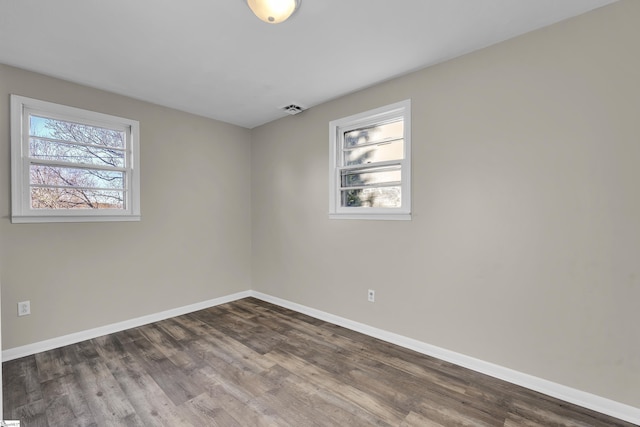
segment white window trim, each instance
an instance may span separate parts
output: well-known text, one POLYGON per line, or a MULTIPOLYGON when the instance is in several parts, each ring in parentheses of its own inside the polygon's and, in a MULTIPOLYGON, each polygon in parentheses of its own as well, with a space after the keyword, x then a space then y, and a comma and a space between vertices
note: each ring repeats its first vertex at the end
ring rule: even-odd
POLYGON ((329 219, 391 220, 411 220, 411 99, 402 101, 330 122, 329 191, 329 219), (402 117, 404 121, 404 133, 405 155, 401 163, 401 181, 402 207, 396 208, 342 207, 340 200, 339 154, 342 134, 350 130, 368 126, 394 118, 402 117))
POLYGON ((141 219, 140 206, 139 125, 138 121, 34 99, 12 94, 11 99, 11 172, 12 207, 11 223, 78 222, 137 221, 141 219), (29 147, 29 124, 27 118, 29 112, 40 113, 50 117, 70 121, 78 121, 84 124, 109 128, 124 128, 127 133, 127 180, 125 209, 66 210, 60 209, 32 209, 30 203, 28 147, 29 147))

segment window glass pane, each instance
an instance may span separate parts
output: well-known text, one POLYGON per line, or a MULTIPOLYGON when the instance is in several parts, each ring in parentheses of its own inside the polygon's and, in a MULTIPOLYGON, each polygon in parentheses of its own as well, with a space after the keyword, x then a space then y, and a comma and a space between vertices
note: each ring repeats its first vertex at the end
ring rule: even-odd
POLYGON ((99 190, 91 190, 72 188, 57 188, 31 187, 31 207, 34 209, 124 209, 124 191, 99 190))
POLYGON ((378 145, 373 145, 350 149, 344 151, 344 165, 348 166, 353 165, 373 163, 394 160, 399 160, 404 158, 404 141, 402 139, 389 142, 378 145))
POLYGON ((375 187, 362 189, 341 191, 341 201, 342 207, 363 207, 386 208, 397 208, 401 207, 401 186, 396 186, 394 187, 375 187))
POLYGON ((70 142, 77 142, 113 148, 125 148, 125 133, 120 130, 107 129, 103 128, 60 120, 32 115, 30 115, 30 137, 50 138, 70 142))
POLYGON ((393 122, 374 126, 366 128, 353 130, 344 133, 344 148, 350 148, 365 144, 368 144, 378 142, 383 142, 388 140, 399 139, 403 138, 404 126, 403 120, 393 122))
POLYGON ((401 182, 401 170, 399 166, 370 169, 360 169, 356 171, 341 171, 342 179, 341 186, 344 187, 365 186, 393 182, 401 182))
POLYGON ((72 163, 108 166, 123 168, 125 165, 124 151, 92 146, 77 145, 46 139, 34 138, 30 138, 30 157, 35 159, 61 161, 72 163))
POLYGON ((109 171, 90 169, 74 168, 70 168, 42 165, 31 165, 30 170, 30 185, 37 185, 95 188, 116 189, 124 189, 124 173, 117 171, 109 171))

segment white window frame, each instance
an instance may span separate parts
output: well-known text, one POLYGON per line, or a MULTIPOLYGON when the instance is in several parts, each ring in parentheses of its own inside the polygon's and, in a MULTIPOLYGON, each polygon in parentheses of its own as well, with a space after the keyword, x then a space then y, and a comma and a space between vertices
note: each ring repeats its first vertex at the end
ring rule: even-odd
POLYGON ((11 94, 11 176, 12 202, 11 223, 74 222, 137 221, 141 219, 140 207, 139 122, 128 119, 11 94), (93 126, 124 131, 126 136, 125 172, 125 209, 32 209, 30 191, 29 126, 29 114, 31 114, 93 126))
POLYGON ((330 122, 330 142, 329 193, 330 197, 329 206, 329 219, 346 219, 411 220, 411 99, 402 101, 330 122), (401 165, 401 206, 397 208, 349 207, 341 206, 341 181, 340 176, 343 159, 340 153, 344 137, 344 133, 353 130, 385 123, 398 117, 404 121, 404 158, 397 163, 401 165))

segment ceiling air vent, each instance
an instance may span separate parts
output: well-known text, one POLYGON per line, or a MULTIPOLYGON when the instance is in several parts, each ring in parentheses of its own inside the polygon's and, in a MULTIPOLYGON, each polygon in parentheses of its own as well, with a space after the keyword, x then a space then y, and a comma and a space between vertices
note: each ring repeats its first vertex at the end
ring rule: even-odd
POLYGON ((282 107, 282 110, 291 115, 295 115, 300 113, 304 111, 303 107, 293 104, 291 104, 284 107, 282 107))

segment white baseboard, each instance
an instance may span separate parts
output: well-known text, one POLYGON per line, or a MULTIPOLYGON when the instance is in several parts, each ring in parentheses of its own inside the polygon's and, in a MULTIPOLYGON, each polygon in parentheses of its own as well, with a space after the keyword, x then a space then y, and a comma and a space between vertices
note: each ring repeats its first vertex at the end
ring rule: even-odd
POLYGON ((108 325, 63 336, 9 349, 2 351, 2 361, 8 361, 42 352, 109 334, 137 327, 200 310, 230 302, 251 296, 251 291, 244 291, 238 293, 185 306, 108 325))
POLYGON ((530 375, 435 346, 407 337, 370 326, 302 305, 255 291, 244 291, 238 293, 129 320, 6 350, 2 351, 2 361, 8 361, 105 335, 163 320, 248 297, 252 297, 317 318, 384 341, 479 372, 547 395, 592 410, 629 422, 640 425, 640 409, 530 375))
POLYGON ((302 305, 255 291, 250 291, 252 297, 325 321, 329 322, 402 347, 470 369, 544 394, 567 402, 635 424, 640 424, 640 409, 608 399, 530 375, 435 346, 410 338, 370 326, 302 305))

